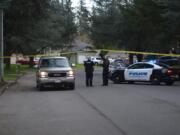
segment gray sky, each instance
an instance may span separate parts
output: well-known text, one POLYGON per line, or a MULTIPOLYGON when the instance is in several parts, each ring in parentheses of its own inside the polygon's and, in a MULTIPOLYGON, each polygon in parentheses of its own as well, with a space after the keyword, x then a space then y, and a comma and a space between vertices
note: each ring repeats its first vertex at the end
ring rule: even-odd
MULTIPOLYGON (((92 8, 92 0, 84 0, 86 4, 86 7, 90 8, 91 6, 92 8)), ((72 5, 73 7, 77 7, 79 4, 79 0, 72 0, 72 5)))

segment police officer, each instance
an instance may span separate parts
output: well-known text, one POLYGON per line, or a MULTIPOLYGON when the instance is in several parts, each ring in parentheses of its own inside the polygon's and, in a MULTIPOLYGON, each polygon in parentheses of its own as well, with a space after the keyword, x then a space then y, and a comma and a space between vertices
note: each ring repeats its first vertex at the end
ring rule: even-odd
POLYGON ((87 61, 84 62, 85 71, 86 75, 86 84, 87 88, 88 86, 92 87, 93 86, 92 82, 93 84, 92 80, 93 82, 93 77, 94 67, 94 63, 91 61, 90 56, 87 61))
POLYGON ((107 57, 106 59, 101 53, 100 56, 102 58, 103 62, 102 67, 103 65, 103 74, 102 72, 103 76, 103 86, 108 86, 108 79, 109 69, 109 65, 110 63, 107 57))

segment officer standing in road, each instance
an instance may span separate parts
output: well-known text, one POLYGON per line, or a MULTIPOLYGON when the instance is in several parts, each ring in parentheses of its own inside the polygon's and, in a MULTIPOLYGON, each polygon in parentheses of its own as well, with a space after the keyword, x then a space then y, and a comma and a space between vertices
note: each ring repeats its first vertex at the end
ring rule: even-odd
POLYGON ((103 86, 108 86, 108 79, 109 69, 109 65, 110 63, 107 57, 106 59, 103 54, 100 54, 101 59, 102 57, 103 62, 102 67, 103 65, 103 86))
POLYGON ((93 77, 94 67, 94 63, 91 61, 90 56, 87 61, 84 62, 85 71, 86 75, 86 84, 87 88, 88 86, 92 87, 93 85, 93 77))

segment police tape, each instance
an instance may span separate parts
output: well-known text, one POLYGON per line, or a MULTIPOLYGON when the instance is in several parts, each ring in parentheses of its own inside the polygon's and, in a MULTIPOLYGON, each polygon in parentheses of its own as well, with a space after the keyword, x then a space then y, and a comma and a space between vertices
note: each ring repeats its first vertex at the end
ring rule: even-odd
MULTIPOLYGON (((64 53, 54 54, 42 54, 28 55, 23 55, 23 57, 38 57, 51 56, 59 56, 69 54, 75 54, 79 52, 62 52, 64 53)), ((19 57, 15 55, 16 56, 6 56, 0 57, 1 60, 3 57, 3 59, 15 57, 19 57)), ((83 52, 85 51, 80 51, 83 52)))
POLYGON ((170 54, 162 53, 148 52, 144 52, 132 51, 118 50, 105 49, 101 49, 101 51, 113 52, 117 53, 121 53, 132 54, 136 54, 149 55, 163 56, 169 56, 180 57, 180 54, 170 54))
MULTIPOLYGON (((22 57, 37 57, 52 56, 58 56, 67 55, 81 53, 95 52, 99 52, 98 51, 100 52, 102 51, 111 52, 118 53, 133 54, 137 54, 148 55, 163 56, 167 56, 180 57, 180 54, 169 54, 163 53, 147 52, 131 51, 120 50, 104 49, 96 49, 98 50, 86 51, 82 51, 66 52, 61 52, 58 54, 45 54, 29 55, 25 55, 22 57)), ((12 58, 13 56, 3 56, 4 57, 0 57, 0 59, 12 58)), ((16 56, 14 56, 14 57, 18 57, 16 56)))

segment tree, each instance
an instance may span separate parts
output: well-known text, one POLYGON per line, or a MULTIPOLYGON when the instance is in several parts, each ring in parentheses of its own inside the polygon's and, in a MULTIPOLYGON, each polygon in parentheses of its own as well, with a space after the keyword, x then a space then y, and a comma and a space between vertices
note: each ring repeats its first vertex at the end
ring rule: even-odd
POLYGON ((119 12, 118 5, 119 5, 121 1, 119 0, 95 0, 94 2, 96 3, 94 7, 93 6, 93 11, 91 19, 91 37, 94 42, 95 45, 99 48, 106 48, 115 47, 117 46, 119 41, 118 36, 118 32, 116 27, 115 26, 120 15, 120 10, 119 12))
POLYGON ((65 18, 64 21, 65 30, 62 36, 62 39, 64 39, 64 42, 67 46, 66 45, 67 49, 72 46, 70 44, 71 42, 74 38, 75 35, 77 31, 77 25, 76 27, 75 22, 74 18, 75 20, 75 15, 72 10, 73 10, 72 5, 72 4, 71 0, 66 0, 66 5, 65 3, 63 17, 65 18))
MULTIPOLYGON (((31 28, 35 26, 37 22, 46 16, 47 10, 49 6, 49 0, 41 0, 37 1, 31 0, 26 1, 22 0, 12 0, 9 6, 5 12, 5 55, 9 56, 13 53, 15 53, 21 51, 22 51, 22 46, 29 46, 29 39, 26 38, 28 33, 31 29, 31 28)), ((10 66, 9 59, 7 60, 7 64, 8 68, 10 66)))
MULTIPOLYGON (((164 7, 158 3, 152 0, 134 0, 133 3, 128 4, 127 6, 122 9, 123 17, 123 22, 121 30, 121 35, 124 44, 128 50, 137 51, 156 51, 161 52, 165 51, 166 48, 161 44, 164 34, 164 28, 163 30, 164 23, 164 19, 162 16, 164 7)), ((141 61, 142 57, 142 55, 136 55, 138 56, 138 60, 141 61)))
POLYGON ((80 0, 80 3, 79 8, 77 13, 78 21, 78 31, 80 35, 85 35, 83 34, 89 35, 89 29, 90 25, 89 20, 89 14, 90 14, 86 7, 85 8, 85 4, 83 0, 80 0))
POLYGON ((168 48, 169 50, 173 48, 175 48, 178 54, 179 52, 180 54, 180 43, 179 45, 180 41, 180 1, 178 0, 175 0, 171 1, 162 1, 162 2, 165 6, 166 7, 165 14, 162 15, 166 18, 166 28, 165 26, 166 30, 165 41, 169 48, 168 48))
MULTIPOLYGON (((168 47, 163 45, 164 37, 166 32, 164 28, 165 28, 165 18, 162 16, 164 12, 164 5, 160 2, 152 0, 124 0, 120 1, 112 0, 109 1, 105 0, 95 0, 97 6, 95 8, 93 13, 92 22, 92 39, 97 45, 102 44, 107 48, 108 46, 122 48, 133 51, 155 51, 162 52, 166 51, 168 47)), ((138 55, 139 62, 142 58, 142 55, 138 55)))
POLYGON ((5 32, 5 40, 6 46, 5 51, 6 55, 10 56, 13 52, 14 53, 20 52, 26 55, 34 55, 39 53, 43 49, 47 47, 58 48, 62 48, 72 40, 73 36, 76 31, 76 28, 74 22, 74 14, 72 13, 71 2, 70 0, 59 2, 59 0, 39 0, 41 1, 29 0, 27 3, 23 0, 13 0, 10 6, 6 11, 5 32))

